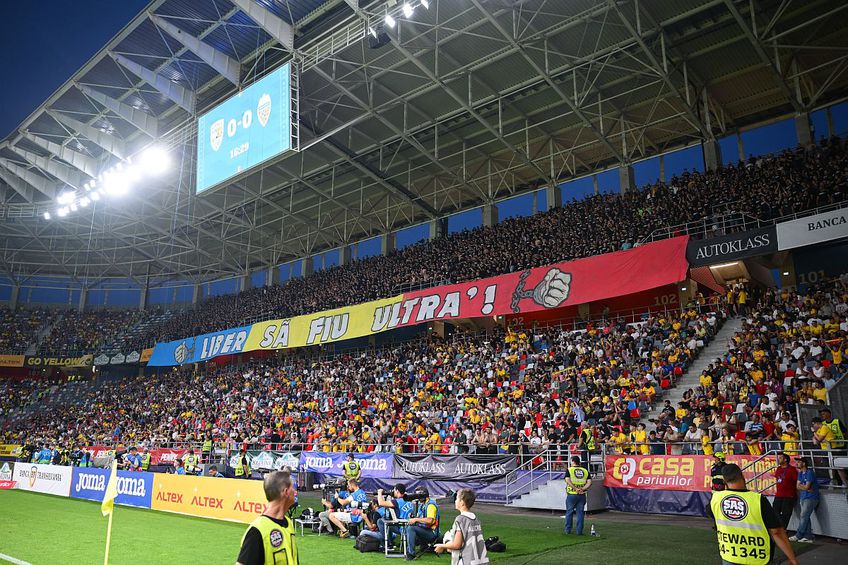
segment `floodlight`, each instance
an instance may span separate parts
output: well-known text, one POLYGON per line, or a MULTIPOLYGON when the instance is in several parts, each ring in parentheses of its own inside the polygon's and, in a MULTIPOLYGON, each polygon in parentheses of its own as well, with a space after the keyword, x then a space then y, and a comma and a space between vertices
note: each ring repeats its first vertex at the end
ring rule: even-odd
POLYGON ((65 207, 57 209, 57 213, 59 217, 63 217, 67 215, 68 213, 68 209, 65 207))
POLYGON ((90 192, 90 196, 91 200, 96 202, 97 201, 100 199, 100 196, 99 192, 95 191, 90 192))
POLYGON ((413 14, 414 13, 414 9, 408 2, 403 5, 402 9, 403 13, 406 18, 410 18, 413 14))
POLYGON ((157 176, 167 171, 170 164, 170 159, 167 153, 160 148, 155 146, 149 148, 143 152, 140 158, 139 163, 141 170, 157 176))
POLYGON ((75 191, 68 191, 60 194, 56 199, 58 204, 62 205, 67 204, 73 201, 75 197, 75 191))
POLYGON ((83 207, 87 207, 90 202, 89 198, 87 197, 83 197, 79 202, 80 206, 83 207))
POLYGON ((396 24, 396 20, 389 14, 386 14, 384 20, 386 24, 387 25, 391 28, 394 28, 396 24))
POLYGON ((51 216, 49 212, 44 212, 43 216, 45 220, 50 220, 51 218, 51 216))
POLYGON ((70 210, 73 211, 77 211, 78 209, 77 204, 72 202, 70 205, 70 210))
POLYGON ((429 1, 427 0, 420 0, 421 5, 426 9, 429 9, 429 1))

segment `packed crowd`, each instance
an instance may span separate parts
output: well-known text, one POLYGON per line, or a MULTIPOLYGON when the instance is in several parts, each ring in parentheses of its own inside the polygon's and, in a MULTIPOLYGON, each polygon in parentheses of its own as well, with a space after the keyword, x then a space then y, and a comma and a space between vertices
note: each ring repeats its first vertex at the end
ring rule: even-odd
POLYGON ((127 445, 162 446, 176 442, 200 442, 208 437, 231 447, 245 443, 270 445, 276 448, 351 451, 505 452, 529 454, 578 442, 581 423, 593 424, 596 443, 612 437, 616 426, 626 426, 650 408, 664 388, 670 387, 716 332, 726 313, 701 313, 692 308, 674 318, 656 317, 635 325, 612 321, 602 326, 577 331, 512 329, 485 335, 457 333, 445 339, 429 337, 362 354, 319 359, 297 355, 277 361, 252 361, 248 365, 208 368, 205 373, 194 373, 185 368, 154 377, 127 378, 86 389, 73 402, 49 403, 49 409, 32 411, 25 419, 3 425, 3 440, 10 443, 40 443, 72 448, 74 444, 123 443, 127 445))
POLYGON ((36 340, 38 331, 45 325, 48 316, 46 312, 38 310, 12 310, 8 308, 0 308, 0 354, 22 354, 36 340))
MULTIPOLYGON (((671 453, 704 453, 710 455, 716 452, 759 455, 767 451, 784 451, 790 455, 797 455, 800 448, 796 405, 828 404, 828 393, 848 371, 848 276, 811 289, 804 296, 789 290, 770 289, 753 293, 749 300, 750 310, 745 316, 741 331, 734 336, 732 346, 726 354, 709 365, 700 376, 698 386, 687 390, 678 406, 665 405, 656 419, 656 436, 660 441, 673 442, 671 453)), ((844 449, 844 445, 823 422, 827 419, 816 418, 805 436, 813 438, 814 445, 803 445, 825 450, 844 449)))
MULTIPOLYGON (((282 285, 251 289, 236 295, 209 298, 193 309, 175 313, 135 334, 125 334, 138 321, 140 314, 133 310, 83 313, 49 314, 45 317, 60 320, 39 346, 39 353, 56 354, 91 352, 113 339, 126 339, 117 346, 125 351, 136 350, 154 343, 242 325, 246 320, 283 317, 329 309, 391 295, 404 286, 424 286, 480 278, 636 246, 656 230, 702 220, 709 230, 723 214, 744 214, 766 220, 845 200, 848 168, 845 143, 836 137, 819 145, 728 165, 715 172, 689 172, 626 194, 600 194, 528 217, 508 219, 490 227, 482 227, 410 246, 387 255, 367 258, 291 280, 282 285)), ((47 322, 44 316, 5 310, 0 313, 0 350, 7 353, 21 350, 34 341, 34 332, 47 322)))
POLYGON ((145 317, 147 313, 137 310, 105 310, 80 312, 75 310, 62 311, 53 316, 50 331, 38 344, 38 352, 44 354, 66 355, 71 354, 94 353, 97 349, 122 335, 137 324, 145 317))
POLYGON ((277 318, 329 309, 392 295, 406 285, 430 286, 446 281, 459 282, 609 252, 637 245, 655 231, 702 219, 709 224, 724 213, 744 214, 766 220, 845 200, 848 189, 848 162, 845 143, 836 137, 819 145, 728 165, 715 172, 689 172, 626 194, 600 194, 528 217, 507 219, 492 227, 482 227, 410 246, 386 256, 371 257, 288 281, 284 285, 251 289, 237 295, 207 299, 196 309, 183 312, 150 329, 146 342, 165 341, 242 325, 246 319, 277 318))

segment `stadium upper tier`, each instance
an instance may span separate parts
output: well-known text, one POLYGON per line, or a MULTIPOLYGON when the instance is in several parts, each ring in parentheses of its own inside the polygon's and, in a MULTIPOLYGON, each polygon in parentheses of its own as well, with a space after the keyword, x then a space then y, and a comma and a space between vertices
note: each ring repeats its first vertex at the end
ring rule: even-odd
MULTIPOLYGON (((43 381, 0 383, 0 439, 9 444, 45 442, 61 448, 117 442, 161 447, 202 441, 207 435, 219 444, 272 444, 275 448, 337 451, 387 449, 452 452, 471 444, 479 452, 493 452, 504 443, 540 451, 577 442, 581 427, 614 450, 648 452, 647 441, 668 442, 672 453, 718 450, 756 454, 764 442, 782 442, 786 451, 797 451, 798 427, 790 428, 797 404, 819 404, 848 371, 848 276, 798 294, 788 290, 736 288, 718 308, 691 309, 675 317, 649 319, 643 324, 612 323, 577 332, 550 328, 534 332, 517 329, 494 335, 456 333, 445 341, 431 337, 360 354, 321 359, 300 353, 280 360, 253 361, 245 365, 208 366, 195 373, 188 367, 158 375, 56 385, 43 381), (744 312, 744 321, 724 354, 708 363, 698 379, 686 374, 687 390, 678 406, 655 407, 648 430, 631 429, 673 382, 678 382, 694 359, 716 334, 726 316, 744 312), (646 436, 656 426, 657 439, 646 436)), ((801 436, 829 449, 828 441, 803 429, 801 436)))
MULTIPOLYGON (((482 227, 413 245, 387 255, 367 258, 291 280, 282 285, 250 289, 239 294, 209 298, 193 309, 177 312, 139 330, 118 346, 127 351, 169 340, 240 326, 248 321, 286 317, 319 311, 390 296, 407 287, 424 287, 491 276, 572 259, 614 251, 639 244, 657 232, 689 222, 701 222, 704 230, 727 213, 742 214, 765 221, 846 200, 848 167, 844 140, 836 138, 812 147, 755 158, 711 172, 687 172, 664 183, 651 184, 631 193, 597 195, 528 217, 509 219, 490 227, 482 227)), ((50 332, 49 341, 39 348, 51 353, 91 351, 117 337, 142 319, 136 314, 106 313, 64 317, 69 323, 50 332)))

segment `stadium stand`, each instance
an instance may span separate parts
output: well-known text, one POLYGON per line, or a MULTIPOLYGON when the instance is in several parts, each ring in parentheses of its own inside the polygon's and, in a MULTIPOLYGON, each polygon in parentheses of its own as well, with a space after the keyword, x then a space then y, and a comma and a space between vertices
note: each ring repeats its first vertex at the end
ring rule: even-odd
POLYGON ((5 354, 22 354, 36 341, 39 330, 49 323, 51 313, 41 310, 11 310, 5 307, 0 310, 0 350, 5 354))
MULTIPOLYGON (((199 442, 208 434, 232 447, 243 443, 325 451, 382 450, 497 453, 501 444, 512 444, 503 451, 539 452, 575 441, 578 424, 584 419, 593 424, 600 443, 610 436, 614 426, 625 426, 651 405, 682 373, 724 320, 724 311, 702 313, 690 308, 676 317, 653 318, 638 324, 611 323, 576 331, 552 328, 535 332, 517 328, 501 334, 456 334, 446 340, 429 338, 365 353, 321 360, 299 355, 276 362, 251 362, 247 368, 226 366, 197 373, 185 369, 154 377, 127 378, 87 388, 80 382, 37 392, 41 403, 4 430, 4 440, 15 443, 44 442, 70 448, 74 444, 132 443, 159 446, 199 442)), ((12 399, 2 410, 7 414, 19 404, 12 399)))
POLYGON ((234 296, 215 297, 202 302, 200 307, 176 314, 162 324, 151 327, 145 338, 146 345, 243 325, 244 321, 285 317, 339 307, 395 294, 401 289, 434 286, 445 281, 458 282, 629 248, 647 240, 654 232, 684 233, 683 224, 697 223, 697 233, 715 233, 724 214, 747 215, 767 222, 783 216, 846 200, 848 164, 844 139, 833 138, 818 145, 751 159, 710 172, 687 172, 664 183, 652 184, 632 193, 595 195, 531 217, 509 219, 490 227, 482 227, 404 248, 389 255, 368 258, 291 280, 284 285, 251 289, 234 296))
MULTIPOLYGON (((728 215, 749 216, 767 223, 777 218, 846 200, 848 169, 845 141, 834 137, 818 145, 751 159, 710 172, 687 172, 664 183, 652 184, 632 193, 595 195, 530 217, 508 219, 492 227, 482 227, 411 246, 384 256, 372 257, 290 280, 284 284, 251 289, 237 294, 209 298, 190 310, 144 313, 134 310, 93 312, 35 313, 32 318, 48 316, 37 325, 53 327, 38 345, 38 352, 54 354, 131 351, 165 341, 238 326, 246 322, 315 312, 393 295, 403 289, 424 287, 496 275, 532 267, 629 248, 648 240, 653 234, 705 236, 729 229, 722 220, 728 215)), ((25 349, 33 342, 34 333, 19 334, 0 350, 10 353, 25 349)), ((20 324, 14 320, 0 324, 4 335, 13 334, 20 324)))

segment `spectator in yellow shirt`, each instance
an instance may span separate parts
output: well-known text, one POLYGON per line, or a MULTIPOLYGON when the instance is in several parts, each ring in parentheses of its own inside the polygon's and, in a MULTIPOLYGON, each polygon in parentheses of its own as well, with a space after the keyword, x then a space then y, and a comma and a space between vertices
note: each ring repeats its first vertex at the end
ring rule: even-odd
POLYGON ((780 436, 780 440, 783 441, 783 451, 790 456, 798 456, 799 442, 800 437, 797 431, 797 428, 793 422, 786 425, 786 429, 780 436))
POLYGON ((824 425, 821 418, 817 417, 812 419, 812 429, 814 433, 813 441, 819 445, 821 450, 832 450, 832 442, 835 438, 833 432, 829 427, 824 425))

